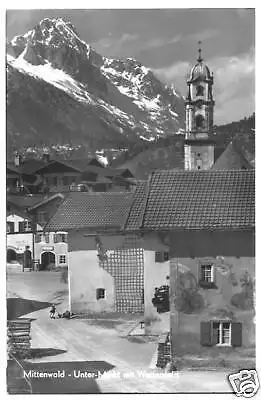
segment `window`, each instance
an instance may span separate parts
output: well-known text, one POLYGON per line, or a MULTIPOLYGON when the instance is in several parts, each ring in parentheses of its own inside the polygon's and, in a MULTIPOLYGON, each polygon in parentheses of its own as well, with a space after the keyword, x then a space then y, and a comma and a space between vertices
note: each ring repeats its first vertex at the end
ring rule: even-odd
POLYGON ((196 96, 203 96, 204 94, 204 87, 200 85, 199 85, 195 88, 197 89, 196 96))
POLYGON ((14 222, 9 222, 8 220, 7 225, 7 233, 14 233, 14 222))
POLYGON ((161 263, 165 262, 169 260, 169 252, 155 252, 155 262, 157 263, 161 263))
POLYGON ((106 298, 105 297, 105 289, 103 288, 99 288, 97 289, 96 290, 96 298, 97 300, 102 299, 106 298))
POLYGON ((35 236, 35 243, 40 243, 42 239, 42 234, 41 233, 37 233, 35 236))
POLYGON ((203 128, 204 126, 204 118, 201 114, 197 114, 199 115, 196 115, 196 127, 199 128, 203 128))
POLYGON ((52 177, 52 184, 55 186, 57 186, 58 181, 57 176, 53 176, 55 177, 52 177))
POLYGON ((65 233, 56 233, 58 234, 54 234, 54 243, 60 243, 62 242, 67 243, 67 234, 65 233))
POLYGON ((199 284, 202 288, 211 289, 215 289, 217 288, 215 280, 215 268, 213 264, 209 263, 205 264, 200 264, 199 267, 199 284))
POLYGON ((221 321, 202 321, 200 325, 200 340, 202 346, 242 346, 242 323, 240 322, 225 321, 219 320, 221 321))
POLYGON ((219 345, 231 345, 231 323, 229 322, 213 322, 213 332, 214 344, 219 345))
POLYGON ((25 221, 19 222, 19 232, 21 233, 26 232, 30 232, 32 230, 31 221, 23 220, 25 221))
POLYGON ((30 221, 24 221, 24 228, 25 232, 30 232, 32 230, 32 226, 30 221))
POLYGON ((50 239, 49 237, 49 233, 46 233, 42 236, 44 236, 44 241, 47 243, 49 243, 50 239))
POLYGON ((59 264, 66 264, 66 255, 60 255, 59 258, 59 264))
POLYGON ((205 265, 201 265, 201 281, 209 282, 213 282, 213 265, 209 264, 205 265))

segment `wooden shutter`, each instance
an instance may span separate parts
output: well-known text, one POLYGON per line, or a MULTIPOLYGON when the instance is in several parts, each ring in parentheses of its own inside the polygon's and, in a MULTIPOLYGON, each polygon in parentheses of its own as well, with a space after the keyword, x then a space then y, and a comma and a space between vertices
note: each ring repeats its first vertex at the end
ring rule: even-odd
POLYGON ((211 322, 209 321, 202 321, 200 324, 200 344, 203 346, 212 346, 212 331, 211 322))
POLYGON ((9 233, 14 233, 14 222, 9 222, 7 223, 9 228, 9 233))
POLYGON ((19 222, 19 230, 20 234, 22 232, 24 232, 24 222, 19 222))
POLYGON ((231 325, 231 345, 234 346, 241 346, 242 344, 242 323, 240 322, 232 322, 231 325))
POLYGON ((201 279, 201 264, 202 263, 198 262, 198 285, 200 283, 201 279))

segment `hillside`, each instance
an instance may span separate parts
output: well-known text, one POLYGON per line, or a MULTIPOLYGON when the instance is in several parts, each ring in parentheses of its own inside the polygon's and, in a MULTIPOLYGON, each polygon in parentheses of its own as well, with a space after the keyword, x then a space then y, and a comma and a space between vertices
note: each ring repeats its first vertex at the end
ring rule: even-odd
POLYGON ((14 37, 7 45, 7 142, 9 151, 30 147, 34 149, 40 149, 44 146, 55 150, 57 146, 72 147, 82 146, 94 151, 103 148, 128 148, 129 145, 154 141, 161 137, 173 136, 184 129, 184 99, 173 86, 167 86, 160 82, 149 69, 133 59, 109 59, 99 54, 80 38, 74 26, 60 18, 51 19, 45 18, 31 30, 23 35, 14 37))

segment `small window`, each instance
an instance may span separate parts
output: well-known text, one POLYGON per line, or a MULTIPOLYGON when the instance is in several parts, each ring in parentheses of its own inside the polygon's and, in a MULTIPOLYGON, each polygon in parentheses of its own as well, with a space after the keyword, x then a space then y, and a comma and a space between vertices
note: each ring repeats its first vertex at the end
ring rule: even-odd
POLYGON ((19 232, 22 233, 27 232, 31 232, 32 228, 31 223, 30 221, 25 220, 21 222, 19 222, 19 232))
POLYGON ((38 233, 35 235, 35 243, 40 243, 42 239, 42 234, 38 233))
POLYGON ((199 285, 204 288, 216 288, 214 276, 214 265, 212 264, 201 264, 199 270, 199 285))
POLYGON ((54 243, 60 243, 62 242, 67 243, 67 234, 54 234, 54 243))
POLYGON ((44 236, 44 241, 47 243, 51 242, 50 241, 49 233, 45 233, 44 236))
POLYGON ((213 282, 213 265, 209 264, 205 265, 201 265, 201 280, 207 282, 213 282))
POLYGON ((222 321, 202 321, 200 324, 200 342, 202 346, 242 346, 242 322, 222 321))
POLYGON ((8 220, 7 225, 7 233, 14 233, 14 222, 9 222, 8 220))
POLYGON ((213 322, 213 335, 214 343, 212 344, 219 346, 219 345, 230 346, 231 344, 231 323, 229 322, 213 322))
POLYGON ((155 262, 157 263, 161 263, 165 262, 169 260, 169 252, 155 252, 155 262))
POLYGON ((105 289, 103 288, 99 288, 97 289, 96 290, 96 298, 97 300, 102 299, 106 298, 105 297, 105 289))
POLYGON ((24 231, 26 232, 30 232, 32 230, 32 226, 31 221, 26 221, 25 219, 24 224, 24 231))
POLYGON ((204 87, 200 85, 198 85, 197 88, 196 96, 203 96, 204 94, 204 87))
POLYGON ((66 255, 60 255, 59 258, 59 264, 66 264, 66 255))

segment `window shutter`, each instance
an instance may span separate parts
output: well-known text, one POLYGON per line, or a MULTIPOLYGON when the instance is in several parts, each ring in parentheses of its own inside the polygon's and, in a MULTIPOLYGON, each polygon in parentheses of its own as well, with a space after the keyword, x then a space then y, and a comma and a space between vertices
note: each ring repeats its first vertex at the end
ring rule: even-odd
POLYGON ((162 262, 162 253, 160 252, 155 252, 155 262, 157 263, 162 262))
POLYGON ((212 331, 211 322, 209 321, 202 321, 200 324, 200 344, 203 346, 212 346, 212 337, 211 339, 212 331))
POLYGON ((231 345, 234 346, 241 346, 242 344, 242 323, 240 322, 232 322, 231 331, 231 345))
POLYGON ((9 228, 9 233, 14 233, 14 222, 8 222, 9 228))
POLYGON ((198 285, 201 280, 201 265, 199 261, 198 264, 198 285))
POLYGON ((19 230, 20 234, 22 232, 24 232, 24 222, 19 222, 19 230))
POLYGON ((213 275, 213 283, 216 284, 216 273, 217 269, 215 265, 215 263, 212 267, 213 275))

